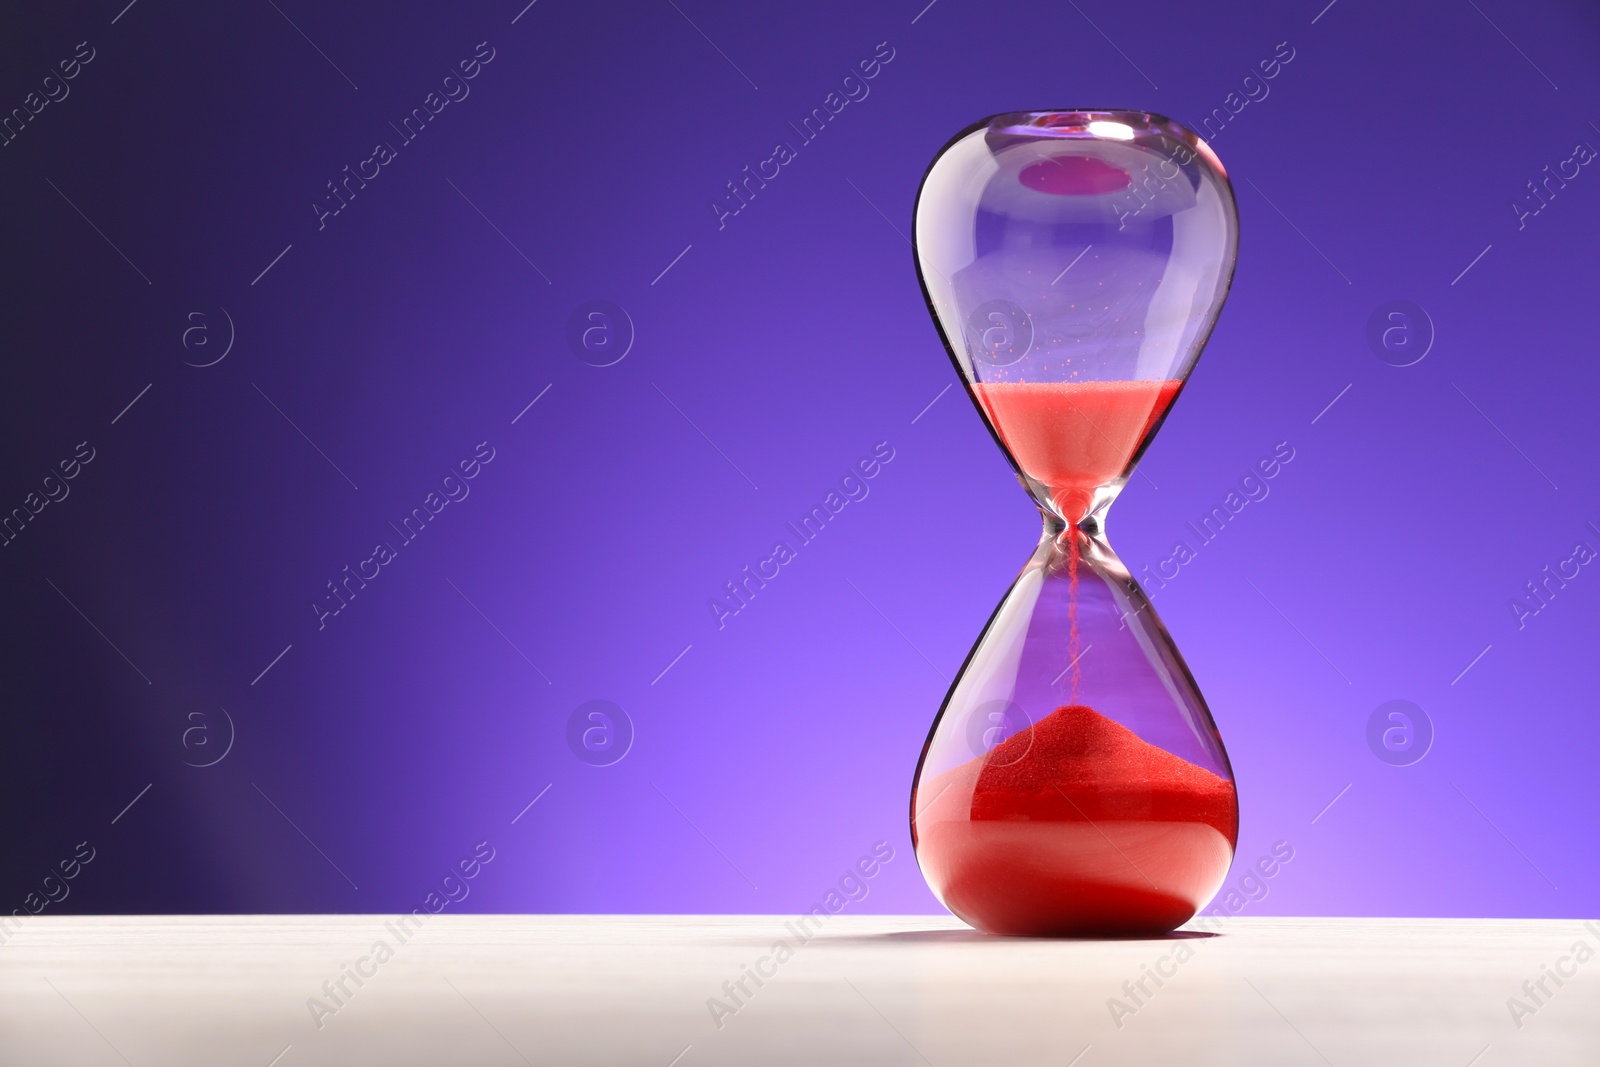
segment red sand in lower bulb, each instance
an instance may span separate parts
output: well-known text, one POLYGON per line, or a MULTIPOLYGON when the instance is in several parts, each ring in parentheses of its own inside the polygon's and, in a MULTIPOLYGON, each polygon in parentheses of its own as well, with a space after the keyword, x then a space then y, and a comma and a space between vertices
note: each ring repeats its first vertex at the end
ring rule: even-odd
POLYGON ((996 746, 992 751, 923 782, 913 800, 916 853, 927 880, 951 911, 973 926, 992 933, 1031 936, 1109 936, 1163 933, 1185 923, 1216 891, 1229 868, 1237 836, 1237 801, 1234 783, 1144 741, 1128 729, 1088 707, 1067 705, 996 746))

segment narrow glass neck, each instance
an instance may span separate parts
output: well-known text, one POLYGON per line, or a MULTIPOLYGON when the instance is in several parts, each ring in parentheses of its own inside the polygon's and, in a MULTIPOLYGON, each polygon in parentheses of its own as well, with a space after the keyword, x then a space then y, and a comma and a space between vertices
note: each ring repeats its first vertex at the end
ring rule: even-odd
MULTIPOLYGON (((1103 544, 1106 543, 1106 519, 1110 504, 1109 500, 1097 510, 1078 521, 1074 526, 1084 535, 1103 544)), ((1040 511, 1043 523, 1041 541, 1062 541, 1070 525, 1059 515, 1049 508, 1041 507, 1040 511)))

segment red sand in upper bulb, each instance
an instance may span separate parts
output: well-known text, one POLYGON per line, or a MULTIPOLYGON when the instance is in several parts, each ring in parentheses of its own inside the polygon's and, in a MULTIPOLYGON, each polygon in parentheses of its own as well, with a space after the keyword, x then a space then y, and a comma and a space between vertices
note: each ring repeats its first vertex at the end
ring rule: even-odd
POLYGON ((1170 406, 1184 383, 1178 380, 1125 380, 1121 381, 1024 382, 979 382, 972 387, 1000 438, 1023 473, 1050 488, 1053 501, 1070 523, 1080 521, 1088 511, 1095 490, 1122 475, 1150 431, 1170 406))

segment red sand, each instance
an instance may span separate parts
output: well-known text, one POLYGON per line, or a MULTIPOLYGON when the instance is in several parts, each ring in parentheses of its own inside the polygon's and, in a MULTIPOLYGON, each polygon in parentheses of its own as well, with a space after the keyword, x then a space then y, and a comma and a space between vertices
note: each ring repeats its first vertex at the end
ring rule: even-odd
POLYGON ((1149 380, 1145 381, 1005 382, 977 383, 973 388, 992 424, 1022 471, 1050 488, 1052 498, 1066 520, 1075 523, 1086 515, 1095 489, 1120 477, 1156 422, 1170 406, 1183 384, 1180 380, 1149 380))
POLYGON ((916 795, 930 798, 914 820, 918 860, 930 884, 956 916, 991 933, 1022 935, 1110 935, 1166 932, 1188 920, 1217 891, 1231 861, 1237 835, 1237 801, 1233 783, 1144 741, 1128 729, 1089 708, 1069 704, 985 754, 920 784, 916 795))
POLYGON ((1066 531, 1068 546, 1068 601, 1069 635, 1067 652, 1070 672, 1070 694, 1069 705, 1077 705, 1080 699, 1081 679, 1081 643, 1078 613, 1078 571, 1081 548, 1078 538, 1080 533, 1075 526, 1066 531))

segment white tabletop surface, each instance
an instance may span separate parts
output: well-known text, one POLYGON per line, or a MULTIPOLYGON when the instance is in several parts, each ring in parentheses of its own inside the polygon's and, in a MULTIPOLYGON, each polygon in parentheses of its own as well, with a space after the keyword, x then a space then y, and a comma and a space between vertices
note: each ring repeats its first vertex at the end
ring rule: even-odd
POLYGON ((1578 941, 1600 951, 1600 922, 1232 918, 1215 937, 1098 942, 991 939, 946 918, 835 916, 803 944, 778 916, 440 916, 401 941, 380 916, 29 918, 0 945, 0 1064, 289 1067, 312 1064, 476 1065, 928 1064, 1102 1067, 1107 1064, 1435 1065, 1600 1064, 1600 960, 1574 953, 1578 941), (759 988, 741 969, 758 966, 770 975, 759 988), (781 962, 770 953, 781 938, 793 952, 781 962), (369 972, 358 987, 342 966, 369 972), (368 956, 381 939, 393 958, 368 956), (1570 973, 1558 986, 1546 966, 1570 973))

